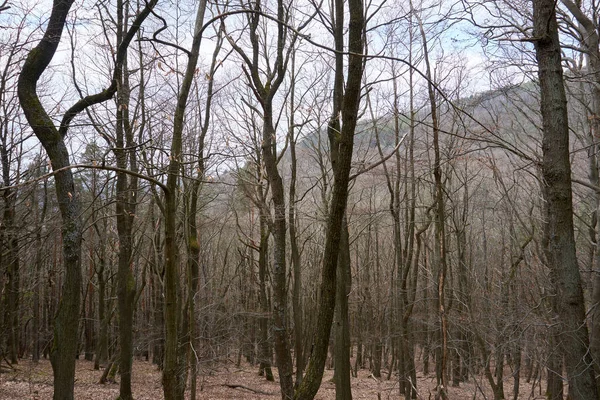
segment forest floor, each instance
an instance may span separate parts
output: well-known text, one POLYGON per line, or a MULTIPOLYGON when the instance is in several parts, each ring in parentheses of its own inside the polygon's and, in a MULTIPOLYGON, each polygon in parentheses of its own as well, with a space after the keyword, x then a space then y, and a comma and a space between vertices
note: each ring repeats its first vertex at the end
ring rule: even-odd
MULTIPOLYGON (((237 368, 234 363, 224 364, 217 365, 210 371, 205 370, 198 378, 198 399, 224 400, 229 399, 280 399, 278 382, 268 382, 257 374, 257 368, 246 365, 237 368)), ((26 360, 22 360, 15 371, 0 374, 0 400, 24 399, 35 400, 52 399, 52 369, 49 361, 43 359, 38 365, 26 360)), ((80 400, 102 400, 117 399, 119 390, 119 383, 97 384, 103 371, 93 370, 93 362, 79 360, 77 364, 75 388, 75 399, 80 400)), ((354 399, 399 399, 397 380, 375 379, 368 370, 361 370, 356 378, 352 378, 352 391, 354 399)), ((136 400, 158 400, 163 398, 161 383, 161 374, 152 363, 135 360, 134 364, 132 389, 136 400)), ((493 399, 491 392, 483 377, 448 389, 448 399, 455 400, 493 399)), ((434 399, 435 377, 418 375, 418 385, 419 399, 427 400, 434 399)), ((334 371, 327 369, 322 385, 315 399, 326 400, 335 399, 335 386, 331 379, 334 371)), ((532 384, 521 383, 519 399, 545 399, 538 383, 532 392, 532 384)), ((507 398, 512 398, 512 377, 508 375, 504 385, 507 398)))

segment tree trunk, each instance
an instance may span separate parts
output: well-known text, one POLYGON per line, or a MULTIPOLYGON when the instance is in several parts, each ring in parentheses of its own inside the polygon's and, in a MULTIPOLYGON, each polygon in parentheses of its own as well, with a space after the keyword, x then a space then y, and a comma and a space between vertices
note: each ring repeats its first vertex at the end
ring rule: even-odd
POLYGON ((102 237, 99 237, 100 243, 100 253, 97 267, 98 289, 98 307, 99 331, 99 339, 97 342, 97 346, 95 368, 99 369, 101 365, 105 365, 108 361, 109 325, 106 309, 106 278, 105 274, 106 266, 106 243, 102 237))
POLYGON ((549 352, 547 364, 547 379, 546 398, 549 400, 564 400, 563 391, 563 376, 562 378, 563 364, 559 348, 558 340, 560 340, 556 333, 552 332, 550 336, 548 351, 549 352))
MULTIPOLYGON (((590 124, 589 143, 590 147, 588 151, 590 171, 589 176, 591 183, 596 186, 600 186, 599 168, 597 156, 600 136, 600 39, 598 35, 598 27, 596 22, 587 16, 581 8, 581 1, 576 4, 569 0, 562 0, 562 2, 577 21, 585 33, 582 37, 581 44, 585 49, 585 54, 587 58, 587 68, 586 75, 590 80, 591 101, 590 114, 588 118, 590 124)), ((592 276, 592 291, 590 312, 590 350, 594 360, 596 381, 597 387, 600 383, 600 242, 598 238, 600 219, 600 193, 596 190, 594 194, 596 203, 594 240, 596 242, 595 251, 595 264, 592 276)))
POLYGON ((259 259, 259 301, 261 316, 259 319, 259 373, 263 373, 268 381, 273 381, 274 379, 271 367, 272 353, 269 337, 269 322, 270 306, 267 295, 267 279, 268 257, 268 249, 269 233, 265 216, 261 213, 259 218, 260 228, 259 259))
POLYGON ((282 396, 284 400, 291 399, 293 395, 293 367, 287 333, 287 289, 286 256, 286 211, 283 181, 277 169, 277 159, 274 149, 276 145, 272 140, 276 135, 272 120, 273 120, 271 104, 266 102, 263 106, 263 123, 263 157, 271 189, 274 207, 273 228, 272 234, 274 239, 273 264, 273 332, 275 344, 276 363, 279 371, 282 396))
MULTIPOLYGON (((50 354, 54 375, 54 400, 73 400, 75 358, 77 351, 77 333, 79 316, 82 278, 80 264, 81 252, 80 201, 75 186, 71 170, 65 169, 55 174, 55 188, 62 219, 63 259, 65 274, 62 296, 54 323, 54 338, 50 354)), ((37 94, 37 82, 53 57, 60 39, 68 12, 73 2, 72 0, 56 0, 44 36, 37 46, 30 52, 22 68, 18 86, 19 99, 27 120, 48 154, 53 170, 58 170, 69 166, 69 154, 63 137, 42 106, 37 94)))
POLYGON ((180 89, 175 110, 167 180, 164 203, 165 213, 165 264, 164 293, 165 311, 164 315, 165 327, 165 343, 164 354, 163 385, 165 400, 178 400, 183 399, 185 386, 184 373, 181 369, 181 353, 179 349, 179 329, 178 325, 181 308, 181 303, 178 299, 179 293, 179 272, 177 236, 177 196, 179 184, 179 178, 182 162, 182 141, 185 111, 193 81, 199 56, 199 50, 202 37, 202 28, 206 6, 206 0, 200 0, 197 11, 193 40, 185 72, 180 89))
MULTIPOLYGON (((35 244, 36 242, 35 275, 35 284, 33 304, 33 351, 32 358, 35 363, 39 361, 41 349, 41 341, 40 337, 41 321, 40 311, 43 285, 42 281, 42 269, 43 265, 42 252, 42 239, 43 225, 47 210, 48 199, 47 184, 44 182, 43 190, 41 213, 38 206, 36 208, 37 224, 35 244)), ((40 204, 37 195, 37 185, 33 192, 34 204, 40 204)))
MULTIPOLYGON (((7 339, 8 358, 12 364, 18 363, 19 327, 19 295, 20 279, 17 228, 15 225, 15 207, 14 203, 18 192, 11 190, 6 190, 3 192, 4 206, 3 219, 0 236, 1 250, 3 254, 0 259, 5 265, 4 269, 8 278, 5 296, 5 326, 8 332, 7 339)), ((8 156, 5 152, 5 143, 2 147, 2 160, 4 180, 4 186, 10 186, 10 171, 8 171, 8 156)))
MULTIPOLYGON (((335 305, 336 275, 342 224, 348 195, 348 187, 353 148, 355 130, 357 121, 363 71, 363 59, 360 55, 364 49, 363 34, 365 22, 362 1, 358 0, 349 0, 349 30, 348 49, 350 53, 346 84, 341 111, 342 127, 339 136, 338 148, 331 151, 337 151, 338 157, 331 157, 337 164, 334 168, 334 181, 333 192, 328 215, 321 285, 321 296, 317 318, 317 323, 312 353, 303 382, 298 388, 294 398, 298 400, 313 399, 319 388, 323 375, 335 305)), ((341 0, 336 0, 336 7, 340 7, 341 0)), ((336 62, 336 71, 340 66, 336 62)))
MULTIPOLYGON (((44 148, 50 160, 53 170, 58 171, 55 175, 55 184, 58 203, 62 218, 63 259, 65 272, 63 291, 54 325, 54 338, 50 356, 54 373, 54 399, 69 400, 73 399, 75 360, 77 353, 77 336, 80 304, 82 276, 81 271, 81 246, 80 195, 76 190, 72 172, 69 168, 70 164, 68 149, 64 140, 69 128, 70 123, 80 112, 93 105, 109 100, 116 92, 117 82, 114 76, 110 86, 97 94, 87 96, 77 102, 66 111, 58 129, 43 107, 37 93, 37 82, 54 57, 73 0, 55 0, 45 33, 38 45, 30 51, 22 68, 18 83, 19 100, 29 124, 44 148)), ((114 73, 117 77, 129 44, 157 1, 153 0, 136 16, 131 28, 117 49, 114 73)))
MULTIPOLYGON (((163 370, 164 352, 164 334, 165 330, 164 321, 164 300, 163 296, 164 290, 164 267, 161 262, 162 258, 162 245, 161 230, 157 229, 152 237, 152 253, 149 261, 151 273, 150 283, 152 302, 152 323, 154 327, 152 334, 152 340, 154 344, 152 351, 152 363, 158 366, 159 370, 163 370)), ((150 216, 151 226, 160 226, 160 220, 155 217, 155 199, 152 197, 150 207, 150 216)))
POLYGON ((348 296, 350 295, 351 281, 351 271, 350 248, 348 227, 346 217, 344 217, 342 224, 342 234, 338 259, 336 282, 336 303, 335 307, 336 311, 335 340, 335 374, 336 400, 352 400, 350 376, 351 371, 350 356, 350 340, 348 308, 348 296))
MULTIPOLYGON (((123 172, 118 172, 116 186, 116 218, 119 243, 117 276, 119 321, 119 334, 120 354, 119 358, 120 386, 119 395, 121 400, 129 400, 133 398, 131 386, 131 379, 133 356, 133 323, 135 307, 136 283, 133 273, 133 224, 136 211, 138 179, 134 176, 130 176, 123 172)), ((113 150, 118 168, 138 173, 134 135, 129 113, 130 104, 130 96, 128 60, 126 55, 122 61, 122 66, 117 75, 117 88, 116 142, 113 150)), ((117 1, 117 43, 121 43, 127 29, 126 6, 122 0, 117 1)), ((140 88, 140 96, 144 96, 143 79, 140 88)), ((142 130, 145 120, 142 116, 142 130)), ((145 111, 142 106, 142 113, 145 111)))
POLYGON ((556 3, 552 0, 533 0, 534 38, 541 94, 541 105, 543 136, 542 142, 543 158, 542 164, 543 196, 546 205, 545 210, 544 249, 549 267, 556 276, 557 289, 559 334, 563 349, 569 385, 570 395, 577 399, 597 399, 597 390, 589 347, 589 340, 586 323, 584 302, 579 269, 576 257, 573 224, 572 190, 571 185, 571 169, 569 155, 569 127, 567 115, 567 104, 561 62, 561 53, 555 7, 556 3))
MULTIPOLYGON (((19 299, 20 283, 19 256, 18 251, 19 247, 18 230, 16 223, 16 209, 15 205, 18 194, 17 189, 4 189, 2 195, 4 206, 2 223, 0 227, 0 262, 2 262, 2 269, 8 278, 5 292, 4 325, 7 331, 7 341, 8 357, 13 365, 18 363, 19 329, 19 299)), ((8 142, 9 134, 6 124, 2 123, 0 130, 1 135, 0 156, 2 171, 2 182, 4 187, 11 187, 11 182, 10 160, 9 147, 14 144, 8 142)), ((0 89, 4 89, 5 80, 3 76, 0 89)))
POLYGON ((93 360, 95 345, 95 305, 94 286, 92 280, 94 273, 93 268, 94 268, 92 260, 94 255, 91 255, 90 260, 89 272, 86 296, 86 308, 84 326, 84 336, 85 340, 84 347, 84 359, 88 362, 93 360))
POLYGON ((291 56, 291 68, 292 74, 291 79, 292 85, 290 89, 290 118, 288 132, 290 147, 290 166, 291 172, 289 192, 289 216, 288 220, 290 241, 291 259, 293 274, 292 302, 294 325, 294 354, 296 362, 296 375, 295 386, 297 387, 302 381, 305 365, 304 359, 303 338, 303 328, 302 305, 301 293, 302 287, 301 260, 300 252, 298 244, 298 240, 296 216, 296 200, 297 165, 296 146, 295 123, 295 82, 296 78, 295 65, 295 51, 291 56))
POLYGON ((448 385, 447 368, 448 357, 447 342, 448 337, 447 328, 447 319, 445 305, 445 295, 447 268, 446 253, 446 231, 444 185, 442 177, 439 137, 440 130, 437 112, 437 102, 433 80, 432 69, 430 65, 426 34, 422 22, 419 17, 419 28, 423 42, 424 58, 426 66, 426 74, 428 82, 428 94, 431 110, 434 153, 434 165, 433 170, 435 185, 435 206, 434 210, 435 234, 434 261, 435 265, 436 289, 435 295, 437 311, 438 312, 435 331, 437 342, 435 353, 437 386, 438 396, 443 399, 447 399, 447 389, 448 385))

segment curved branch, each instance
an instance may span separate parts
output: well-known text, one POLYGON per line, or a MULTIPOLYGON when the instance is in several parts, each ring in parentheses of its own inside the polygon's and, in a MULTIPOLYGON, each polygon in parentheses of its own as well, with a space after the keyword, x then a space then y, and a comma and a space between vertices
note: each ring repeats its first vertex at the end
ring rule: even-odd
POLYGON ((387 155, 383 157, 379 160, 377 162, 373 163, 358 171, 354 174, 350 175, 349 180, 354 180, 359 176, 363 174, 372 170, 382 164, 383 164, 397 152, 407 136, 409 132, 407 132, 399 141, 393 150, 387 155))
POLYGON ((0 187, 0 192, 6 191, 32 184, 49 178, 61 172, 72 169, 79 168, 103 170, 124 173, 147 181, 160 187, 165 193, 169 193, 170 191, 167 186, 158 180, 149 176, 126 169, 109 166, 82 164, 76 164, 60 168, 31 180, 14 185, 0 187))
POLYGON ((70 122, 74 119, 76 115, 83 111, 90 106, 104 102, 113 97, 117 90, 117 78, 122 68, 123 61, 126 55, 130 43, 139 30, 143 22, 151 12, 159 0, 151 0, 138 15, 133 22, 129 30, 118 47, 115 63, 115 68, 110 86, 102 91, 98 93, 84 97, 71 106, 63 116, 59 129, 61 137, 65 136, 69 128, 70 122))
POLYGON ((156 13, 154 10, 151 10, 152 15, 159 19, 162 22, 163 26, 159 29, 153 33, 152 39, 145 38, 141 38, 140 41, 150 41, 172 47, 185 53, 189 57, 191 56, 191 52, 188 50, 174 43, 171 43, 158 38, 158 35, 162 32, 167 29, 168 26, 165 18, 156 13))

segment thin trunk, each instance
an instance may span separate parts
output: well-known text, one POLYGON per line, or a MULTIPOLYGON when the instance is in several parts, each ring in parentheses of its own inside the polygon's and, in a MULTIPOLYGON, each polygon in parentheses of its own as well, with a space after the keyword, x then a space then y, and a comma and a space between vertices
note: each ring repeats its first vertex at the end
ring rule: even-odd
POLYGON ((175 111, 167 180, 164 203, 165 213, 165 262, 164 295, 165 310, 164 314, 165 332, 164 367, 162 380, 165 400, 183 400, 185 389, 184 371, 181 370, 182 355, 179 349, 179 321, 181 304, 178 300, 179 290, 179 272, 177 234, 177 195, 179 184, 179 175, 182 163, 182 141, 185 111, 197 66, 202 35, 201 29, 203 24, 206 7, 206 0, 201 0, 198 6, 192 45, 188 56, 188 60, 178 97, 175 111))
POLYGON ((292 73, 291 80, 292 84, 289 97, 290 107, 289 127, 290 159, 291 174, 289 192, 289 228, 291 259, 293 275, 292 303, 294 323, 294 353, 296 364, 296 373, 295 386, 297 387, 302 381, 304 371, 303 330, 302 305, 301 294, 302 287, 301 258, 298 244, 298 240, 296 216, 296 200, 297 163, 296 148, 295 121, 294 115, 295 113, 295 81, 296 77, 295 66, 295 51, 291 56, 291 69, 292 73))
MULTIPOLYGON (((161 230, 157 228, 152 238, 152 253, 150 257, 151 284, 152 318, 154 328, 152 338, 154 344, 152 352, 152 363, 158 366, 159 370, 163 370, 165 337, 164 314, 164 300, 163 296, 164 290, 164 275, 165 271, 161 262, 163 253, 162 252, 163 247, 162 243, 161 230)), ((154 196, 150 201, 150 220, 151 226, 159 228, 160 224, 160 219, 155 218, 156 206, 154 196)))
MULTIPOLYGON (((119 322, 119 344, 120 352, 119 361, 120 383, 119 396, 121 400, 129 400, 133 399, 131 384, 131 379, 133 355, 133 329, 134 303, 136 291, 136 282, 133 273, 133 225, 136 206, 137 178, 128 176, 125 172, 118 172, 116 187, 116 217, 119 245, 117 274, 119 322)), ((114 150, 117 167, 124 170, 129 169, 133 172, 137 172, 137 166, 132 129, 130 125, 129 109, 130 97, 128 61, 126 55, 117 76, 117 89, 116 100, 117 104, 116 143, 114 150)), ((122 0, 117 1, 117 42, 121 43, 127 28, 127 21, 128 13, 122 0)))
MULTIPOLYGON (((558 344, 560 339, 558 333, 559 332, 551 332, 548 344, 548 351, 549 353, 547 361, 547 386, 545 395, 548 400, 564 400, 563 377, 562 378, 563 365, 562 358, 560 353, 558 344)), ((584 400, 584 397, 580 398, 584 400)))
MULTIPOLYGON (((3 219, 0 228, 0 248, 1 254, 0 259, 3 265, 2 269, 8 278, 6 283, 7 287, 5 291, 4 325, 8 330, 7 339, 8 358, 12 364, 18 363, 19 327, 19 298, 20 276, 18 247, 19 249, 18 230, 16 223, 16 211, 15 204, 18 193, 16 189, 7 189, 2 192, 3 204, 3 219)), ((5 124, 1 124, 0 131, 1 135, 0 156, 2 171, 2 184, 6 187, 11 186, 10 156, 8 147, 13 145, 8 142, 8 130, 5 124)))
POLYGON ((517 343, 511 357, 514 363, 513 368, 513 400, 518 400, 519 396, 520 383, 521 371, 521 357, 522 359, 521 352, 520 343, 517 343))
MULTIPOLYGON (((190 399, 195 400, 197 388, 198 350, 199 352, 196 329, 198 324, 195 305, 199 298, 200 268, 200 240, 197 223, 198 205, 201 188, 201 183, 205 175, 205 139, 209 129, 213 91, 214 79, 209 79, 205 105, 204 116, 198 141, 198 159, 196 180, 191 185, 191 189, 188 214, 188 268, 190 276, 189 281, 189 316, 189 348, 190 378, 191 382, 190 389, 190 399)), ((216 70, 220 64, 218 57, 223 39, 221 29, 219 34, 213 54, 209 76, 214 77, 216 70)))
MULTIPOLYGON (((33 361, 37 363, 40 357, 41 345, 40 340, 41 318, 40 313, 42 290, 43 285, 41 281, 42 277, 43 258, 42 257, 42 238, 43 226, 45 219, 47 208, 47 202, 48 198, 47 193, 47 184, 44 182, 43 189, 42 206, 41 213, 37 215, 36 221, 37 225, 35 242, 36 244, 35 273, 35 285, 33 303, 33 346, 32 357, 33 361)), ((34 204, 39 204, 39 201, 37 197, 37 185, 33 194, 34 200, 34 204)), ((40 212, 38 207, 36 207, 36 214, 40 212)))
POLYGON ((262 373, 268 381, 273 381, 274 379, 271 367, 272 353, 269 337, 269 322, 270 306, 267 295, 267 280, 268 258, 269 251, 268 249, 269 233, 265 216, 261 212, 260 219, 260 232, 259 255, 259 301, 261 316, 259 319, 259 373, 262 373))
POLYGON ((108 316, 106 310, 106 277, 105 273, 106 269, 106 241, 101 237, 99 237, 99 245, 100 247, 96 272, 98 281, 98 317, 100 326, 99 327, 99 339, 96 344, 98 348, 96 354, 95 368, 99 369, 101 365, 106 365, 108 358, 109 329, 108 316))
MULTIPOLYGON (((84 359, 87 361, 92 361, 94 353, 95 345, 95 292, 92 280, 94 274, 93 255, 90 255, 90 260, 87 293, 86 300, 87 306, 84 324, 85 333, 84 334, 85 341, 84 348, 84 359)), ((93 250, 90 250, 91 253, 93 250)))
MULTIPOLYGON (((12 364, 18 363, 19 327, 19 295, 20 279, 17 230, 15 218, 15 207, 14 203, 18 192, 11 190, 6 190, 3 193, 4 205, 3 219, 0 236, 2 245, 1 250, 3 254, 1 259, 4 264, 7 277, 7 286, 5 294, 5 318, 4 325, 8 331, 7 339, 8 357, 12 364)), ((1 150, 4 180, 4 186, 10 186, 10 181, 8 167, 8 157, 5 150, 1 150)), ((1 149, 5 149, 4 145, 1 149)))
POLYGON ((447 268, 446 255, 445 211, 444 186, 442 179, 441 158, 440 154, 439 135, 440 131, 438 118, 437 103, 433 81, 432 69, 430 64, 427 40, 422 21, 417 17, 422 38, 428 85, 428 93, 431 111, 434 153, 434 165, 433 170, 435 186, 435 242, 434 253, 436 273, 436 303, 438 314, 436 326, 436 334, 438 343, 436 347, 436 376, 438 388, 437 396, 447 400, 447 389, 448 385, 447 368, 448 355, 447 344, 447 319, 445 307, 445 295, 447 268))

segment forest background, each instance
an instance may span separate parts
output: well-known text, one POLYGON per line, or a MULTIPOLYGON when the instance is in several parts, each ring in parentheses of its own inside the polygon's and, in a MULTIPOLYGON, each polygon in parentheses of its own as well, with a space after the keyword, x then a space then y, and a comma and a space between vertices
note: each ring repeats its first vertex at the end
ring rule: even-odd
POLYGON ((133 355, 145 357, 160 368, 165 399, 196 397, 198 378, 229 359, 250 364, 267 380, 278 378, 282 399, 311 399, 317 393, 326 367, 335 369, 336 398, 352 399, 351 379, 367 368, 375 379, 395 379, 400 396, 421 397, 417 376, 434 376, 436 397, 448 398, 448 388, 481 378, 495 399, 523 396, 520 380, 544 382, 546 398, 597 399, 600 373, 599 252, 600 173, 597 154, 600 135, 600 58, 596 1, 361 1, 258 0, 234 2, 53 1, 5 2, 0 7, 0 162, 2 168, 0 244, 0 373, 14 370, 23 359, 51 359, 55 399, 74 399, 75 357, 93 360, 101 381, 119 373, 119 398, 131 399, 133 355))

